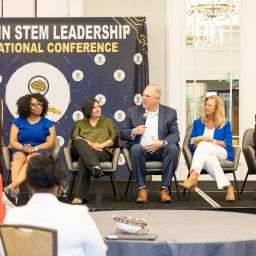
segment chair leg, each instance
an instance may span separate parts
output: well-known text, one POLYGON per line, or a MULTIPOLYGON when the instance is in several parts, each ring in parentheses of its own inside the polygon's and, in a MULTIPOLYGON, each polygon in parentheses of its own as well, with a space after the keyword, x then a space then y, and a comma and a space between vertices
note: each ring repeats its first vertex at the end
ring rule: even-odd
POLYGON ((76 172, 73 171, 71 177, 69 188, 68 195, 68 197, 66 198, 71 199, 73 188, 75 180, 76 172))
POLYGON ((237 193, 238 200, 241 200, 240 196, 239 191, 238 185, 235 173, 235 171, 233 171, 233 175, 236 189, 237 193))
POLYGON ((115 195, 117 200, 119 201, 119 198, 118 193, 116 187, 115 178, 113 174, 111 174, 110 177, 112 187, 114 194, 115 195))
POLYGON ((6 187, 9 183, 10 177, 11 176, 11 172, 12 171, 8 170, 8 174, 5 185, 6 187))
POLYGON ((180 202, 179 188, 178 182, 177 181, 176 174, 174 174, 174 179, 177 193, 177 197, 180 202))
POLYGON ((244 181, 241 189, 240 194, 242 195, 245 185, 246 182, 249 174, 249 170, 248 170, 244 181))
POLYGON ((103 181, 100 181, 99 184, 99 186, 96 193, 95 199, 93 205, 92 211, 94 211, 98 210, 100 206, 102 201, 103 191, 104 191, 103 186, 103 181))
POLYGON ((133 183, 134 181, 133 174, 131 178, 130 190, 128 198, 128 200, 131 200, 132 195, 133 183))
POLYGON ((127 196, 129 187, 131 182, 132 177, 132 173, 130 173, 128 181, 125 192, 125 194, 123 195, 127 196))
MULTIPOLYGON (((185 187, 183 191, 183 197, 185 195, 186 191, 185 187)), ((187 179, 189 178, 190 174, 190 172, 188 172, 187 179)), ((189 197, 190 199, 190 196, 189 197)))

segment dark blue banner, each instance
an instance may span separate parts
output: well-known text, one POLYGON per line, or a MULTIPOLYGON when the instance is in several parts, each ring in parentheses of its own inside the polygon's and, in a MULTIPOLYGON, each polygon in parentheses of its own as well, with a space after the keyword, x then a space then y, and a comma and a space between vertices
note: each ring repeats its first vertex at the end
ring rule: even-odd
POLYGON ((137 104, 141 104, 141 94, 148 81, 147 34, 146 30, 145 17, 114 17, 111 18, 0 18, 0 95, 4 98, 3 119, 4 144, 8 146, 10 124, 11 120, 16 117, 16 102, 19 97, 28 93, 39 92, 45 95, 49 102, 48 118, 56 122, 57 136, 61 145, 65 145, 69 137, 75 120, 82 119, 81 105, 84 99, 90 97, 96 97, 102 106, 103 116, 112 117, 119 129, 125 117, 125 112, 128 107, 137 104))

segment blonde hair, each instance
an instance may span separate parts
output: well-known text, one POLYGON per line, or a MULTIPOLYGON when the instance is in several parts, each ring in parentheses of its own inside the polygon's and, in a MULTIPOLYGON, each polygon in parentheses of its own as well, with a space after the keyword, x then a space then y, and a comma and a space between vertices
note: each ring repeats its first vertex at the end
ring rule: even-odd
MULTIPOLYGON (((221 128, 223 128, 226 122, 225 110, 223 101, 221 97, 219 96, 213 95, 215 96, 211 96, 207 97, 206 98, 204 102, 204 107, 206 103, 209 99, 211 99, 215 100, 216 105, 215 108, 215 115, 216 127, 221 128)), ((202 117, 202 121, 205 125, 208 120, 208 118, 204 110, 202 117)))

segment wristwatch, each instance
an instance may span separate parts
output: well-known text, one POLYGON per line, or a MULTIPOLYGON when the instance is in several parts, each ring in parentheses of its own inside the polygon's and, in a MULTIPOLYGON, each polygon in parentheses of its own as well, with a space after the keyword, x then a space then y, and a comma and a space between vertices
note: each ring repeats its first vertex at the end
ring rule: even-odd
POLYGON ((36 153, 38 150, 38 149, 35 145, 34 150, 36 153))
POLYGON ((162 140, 163 146, 162 144, 162 148, 165 148, 168 143, 166 142, 168 141, 162 140))

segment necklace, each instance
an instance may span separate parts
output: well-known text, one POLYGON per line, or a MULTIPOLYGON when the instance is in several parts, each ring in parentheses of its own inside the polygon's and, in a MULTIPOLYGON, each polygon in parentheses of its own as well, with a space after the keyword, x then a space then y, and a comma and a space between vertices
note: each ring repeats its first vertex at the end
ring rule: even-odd
POLYGON ((35 124, 39 122, 41 118, 38 120, 34 121, 27 119, 30 124, 35 124))

